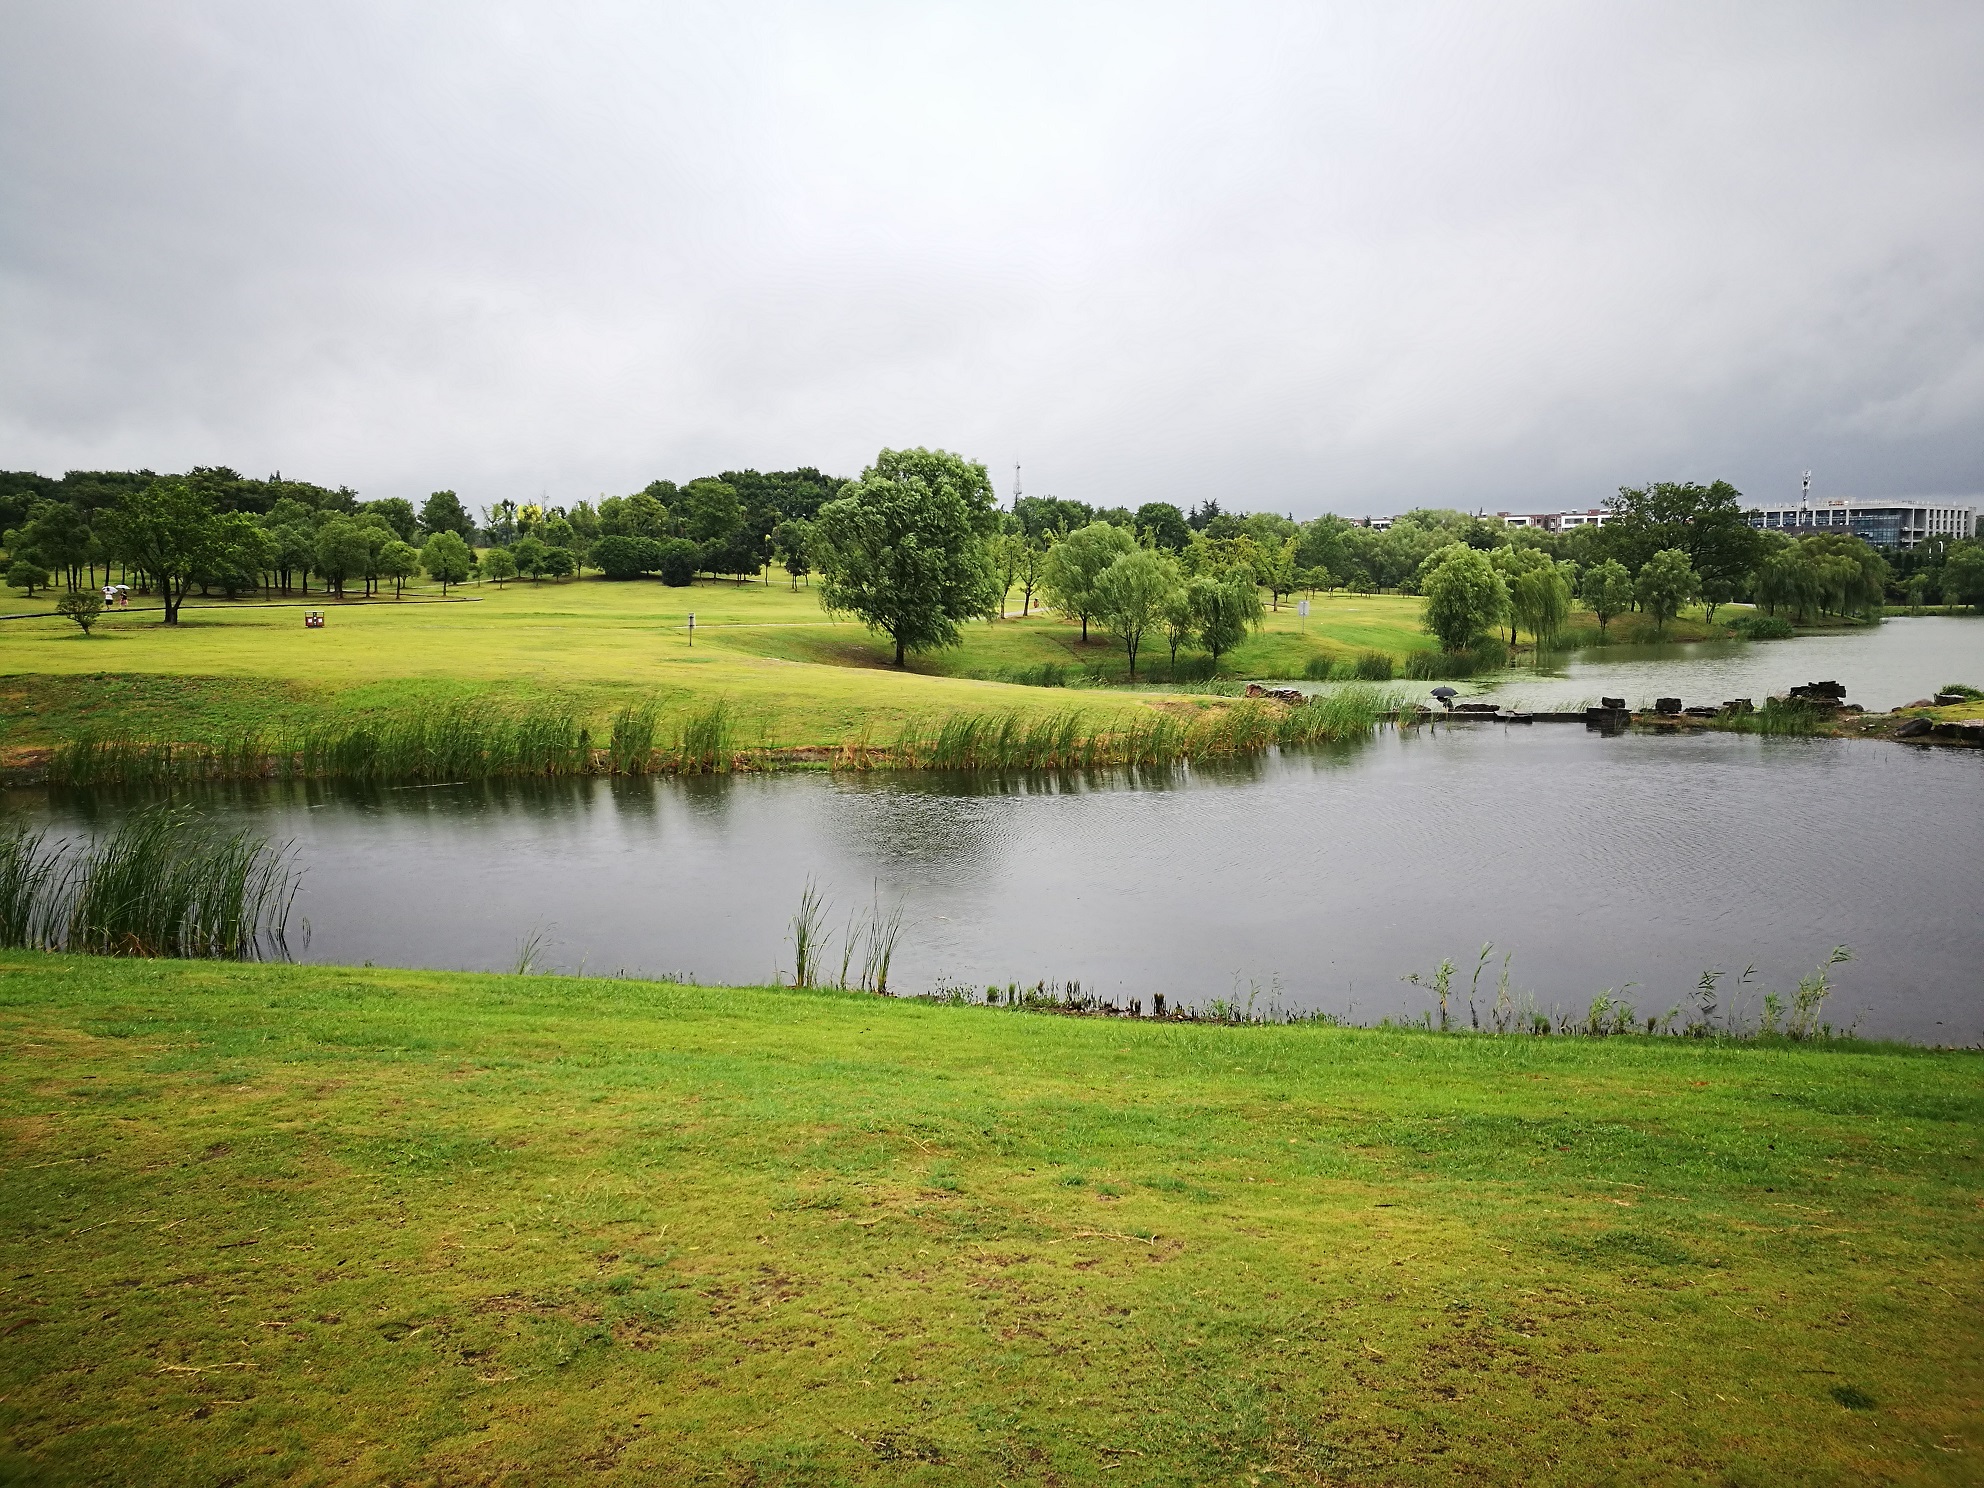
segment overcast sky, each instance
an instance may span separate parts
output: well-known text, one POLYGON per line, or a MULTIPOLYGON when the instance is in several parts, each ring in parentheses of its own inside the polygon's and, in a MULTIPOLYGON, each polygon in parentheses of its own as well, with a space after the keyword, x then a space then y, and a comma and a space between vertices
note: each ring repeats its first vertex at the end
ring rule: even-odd
POLYGON ((450 486, 477 507, 504 496, 573 500, 739 466, 856 472, 882 445, 938 445, 989 463, 1004 496, 1019 460, 1029 494, 1354 514, 1433 504, 1524 510, 1596 503, 1623 482, 1729 477, 1750 497, 1790 496, 1808 465, 1821 495, 1984 490, 1984 4, 1687 4, 1027 5, 323 4, 0 0, 0 468, 239 467, 407 497, 450 486))

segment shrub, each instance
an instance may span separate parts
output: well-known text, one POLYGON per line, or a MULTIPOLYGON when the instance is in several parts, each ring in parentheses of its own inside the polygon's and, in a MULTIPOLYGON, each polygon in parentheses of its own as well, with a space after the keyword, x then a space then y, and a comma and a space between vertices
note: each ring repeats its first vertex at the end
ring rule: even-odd
POLYGON ((1984 690, 1968 684, 1957 683, 1942 685, 1937 692, 1944 694, 1956 694, 1973 701, 1984 700, 1984 690))
POLYGON ((35 589, 49 586, 53 576, 37 562, 23 558, 12 563, 6 574, 6 583, 11 587, 25 589, 31 598, 35 589))
POLYGON ((76 622, 87 637, 92 626, 102 613, 105 607, 102 595, 93 588, 68 591, 57 600, 56 609, 58 613, 76 622))
POLYGON ((1751 640, 1785 639, 1793 636, 1795 632, 1791 623, 1784 617, 1757 612, 1740 616, 1730 622, 1730 630, 1740 637, 1751 640))
POLYGON ((674 587, 690 585, 700 564, 700 550, 695 542, 682 538, 675 538, 653 544, 657 550, 656 566, 664 584, 674 587))
POLYGON ((1393 658, 1387 654, 1374 651, 1365 651, 1355 661, 1352 675, 1356 680, 1371 681, 1390 681, 1396 674, 1396 667, 1393 658))
POLYGON ((599 539, 592 549, 592 562, 607 579, 628 580, 659 569, 661 561, 661 544, 652 539, 621 535, 612 535, 599 539))

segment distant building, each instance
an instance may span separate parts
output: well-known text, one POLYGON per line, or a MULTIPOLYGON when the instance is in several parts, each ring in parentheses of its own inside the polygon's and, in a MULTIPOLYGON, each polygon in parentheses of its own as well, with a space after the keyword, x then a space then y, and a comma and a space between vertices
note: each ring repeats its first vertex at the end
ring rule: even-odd
POLYGON ((1583 511, 1566 511, 1542 513, 1478 513, 1482 520, 1499 520, 1504 527, 1558 532, 1589 526, 1601 526, 1612 519, 1613 513, 1601 508, 1591 508, 1583 511))
POLYGON ((1839 532, 1859 537, 1873 546, 1908 550, 1931 538, 1969 538, 1977 529, 1977 508, 1975 502, 1954 502, 1946 498, 1832 498, 1820 500, 1767 503, 1745 511, 1751 526, 1771 531, 1787 531, 1801 535, 1816 532, 1839 532))

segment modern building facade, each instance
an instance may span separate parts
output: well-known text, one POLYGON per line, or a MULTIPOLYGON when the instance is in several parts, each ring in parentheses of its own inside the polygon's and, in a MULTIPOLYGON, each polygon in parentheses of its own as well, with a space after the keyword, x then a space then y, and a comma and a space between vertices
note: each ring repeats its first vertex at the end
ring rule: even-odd
POLYGON ((1858 537, 1874 546, 1909 550, 1932 538, 1968 538, 1976 534, 1977 504, 1958 502, 1945 498, 1833 498, 1820 500, 1768 503, 1749 509, 1746 514, 1752 527, 1801 535, 1835 531, 1858 537))

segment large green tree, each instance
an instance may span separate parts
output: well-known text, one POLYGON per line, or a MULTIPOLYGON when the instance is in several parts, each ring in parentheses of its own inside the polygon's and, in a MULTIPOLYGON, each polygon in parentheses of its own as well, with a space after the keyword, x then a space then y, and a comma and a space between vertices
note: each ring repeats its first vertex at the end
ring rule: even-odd
POLYGON ((127 493, 115 514, 113 545, 129 564, 144 571, 158 585, 163 603, 163 624, 178 624, 179 611, 188 589, 202 567, 212 559, 219 534, 215 509, 209 498, 183 479, 163 478, 136 492, 127 493))
POLYGON ((1096 584, 1103 572, 1118 558, 1136 549, 1135 539, 1127 529, 1097 520, 1070 532, 1051 545, 1042 564, 1041 586, 1048 600, 1065 615, 1080 620, 1082 641, 1087 642, 1089 625, 1098 612, 1096 584))
POLYGON ((444 597, 449 586, 465 582, 476 570, 476 557, 462 536, 453 530, 444 530, 430 536, 421 549, 421 565, 430 576, 441 584, 444 597))
POLYGON ((1581 580, 1581 596, 1597 618, 1602 636, 1606 633, 1610 620, 1630 607, 1634 598, 1633 578, 1629 570, 1616 559, 1608 559, 1587 569, 1581 580))
POLYGON ((1426 557, 1418 577, 1418 586, 1425 597, 1424 628, 1439 640, 1443 650, 1449 653, 1465 650, 1509 612, 1508 585, 1483 552, 1456 541, 1426 557))
POLYGON ((814 526, 813 556, 821 576, 821 603, 832 612, 851 614, 894 642, 896 666, 904 665, 907 653, 958 644, 960 622, 990 612, 995 582, 978 518, 991 510, 988 483, 981 491, 968 472, 984 470, 941 452, 883 450, 875 463, 834 500, 821 505, 814 526))
POLYGON ((1252 627, 1260 622, 1263 613, 1258 588, 1250 571, 1236 567, 1223 574, 1202 574, 1190 581, 1187 590, 1190 607, 1197 625, 1197 637, 1216 667, 1220 656, 1242 643, 1252 627))
POLYGON ((1673 619, 1683 605, 1699 594, 1701 581, 1686 552, 1676 547, 1655 552, 1641 568, 1636 583, 1636 592, 1643 609, 1654 618, 1657 632, 1663 633, 1667 623, 1673 619))
POLYGON ((1965 603, 1984 612, 1984 547, 1971 542, 1951 548, 1941 570, 1941 589, 1945 603, 1965 603))
POLYGON ((1546 558, 1542 564, 1516 575, 1509 583, 1512 612, 1521 625, 1529 631, 1538 651, 1548 649, 1562 631, 1570 613, 1570 587, 1558 565, 1546 558))

